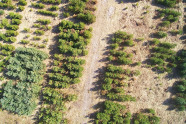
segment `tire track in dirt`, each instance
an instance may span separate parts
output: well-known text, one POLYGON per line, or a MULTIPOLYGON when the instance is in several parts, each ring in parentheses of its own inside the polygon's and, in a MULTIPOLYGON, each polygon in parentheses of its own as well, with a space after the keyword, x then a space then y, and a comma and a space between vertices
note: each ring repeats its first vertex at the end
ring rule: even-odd
POLYGON ((93 112, 95 111, 93 107, 95 105, 100 101, 101 101, 98 94, 94 91, 93 92, 94 86, 95 88, 94 83, 97 81, 96 76, 98 75, 97 71, 106 64, 104 62, 100 62, 100 60, 104 59, 107 55, 103 55, 105 52, 108 45, 107 43, 108 39, 108 35, 120 29, 119 19, 120 21, 121 16, 119 16, 123 10, 123 6, 118 4, 115 0, 98 0, 96 14, 96 22, 90 26, 93 27, 93 36, 91 40, 91 44, 89 46, 89 53, 87 57, 85 58, 86 62, 84 73, 82 78, 83 88, 79 97, 79 101, 72 105, 70 110, 68 112, 67 118, 72 121, 69 123, 76 124, 81 124, 90 123, 89 115, 93 112))

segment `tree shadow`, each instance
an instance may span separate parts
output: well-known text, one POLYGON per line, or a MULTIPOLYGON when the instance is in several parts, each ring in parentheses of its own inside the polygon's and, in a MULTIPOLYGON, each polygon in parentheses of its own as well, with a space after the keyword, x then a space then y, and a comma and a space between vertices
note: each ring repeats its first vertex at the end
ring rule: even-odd
MULTIPOLYGON (((102 99, 106 99, 106 97, 102 95, 101 94, 102 87, 102 83, 104 80, 104 75, 106 68, 107 67, 103 66, 99 68, 95 71, 96 75, 92 78, 95 78, 96 80, 96 82, 93 82, 94 87, 91 89, 90 90, 94 92, 96 92, 97 98, 102 99)), ((99 103, 91 107, 95 110, 96 110, 96 112, 92 113, 91 113, 85 117, 87 117, 91 120, 87 123, 94 123, 94 121, 96 117, 97 111, 99 111, 102 109, 103 103, 104 102, 99 102, 99 103)), ((107 64, 109 63, 107 57, 105 57, 105 56, 109 54, 109 50, 112 48, 109 46, 106 47, 102 50, 106 51, 101 55, 104 56, 104 57, 99 60, 98 61, 99 63, 103 63, 107 64)), ((112 43, 111 40, 112 36, 113 38, 113 34, 111 34, 109 35, 103 39, 101 40, 104 40, 108 43, 106 44, 110 44, 112 43)))
MULTIPOLYGON (((95 119, 97 114, 97 112, 92 112, 94 113, 90 113, 88 116, 90 120, 88 123, 90 123, 94 124, 95 123, 95 119)), ((102 111, 103 111, 104 102, 100 102, 98 103, 91 108, 94 108, 95 110, 102 111)))
POLYGON ((137 0, 116 0, 116 2, 120 4, 121 3, 135 3, 139 1, 137 0))

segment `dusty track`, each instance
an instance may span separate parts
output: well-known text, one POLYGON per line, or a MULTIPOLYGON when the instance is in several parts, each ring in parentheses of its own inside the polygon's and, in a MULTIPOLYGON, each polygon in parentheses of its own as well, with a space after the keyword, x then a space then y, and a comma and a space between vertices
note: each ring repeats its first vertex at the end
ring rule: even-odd
POLYGON ((82 78, 82 82, 80 82, 84 85, 81 91, 81 95, 79 96, 79 100, 72 105, 71 108, 68 113, 67 118, 70 119, 72 124, 80 124, 89 123, 89 114, 90 114, 94 111, 95 111, 93 107, 95 105, 100 101, 99 96, 94 90, 95 89, 95 85, 94 84, 97 80, 98 71, 103 67, 105 63, 101 63, 101 61, 108 55, 103 55, 106 50, 108 38, 109 35, 122 28, 120 26, 120 22, 121 16, 118 15, 122 12, 123 7, 120 5, 114 0, 98 0, 96 14, 96 22, 90 27, 93 27, 93 35, 89 49, 89 53, 87 57, 85 58, 86 62, 84 74, 82 78))
MULTIPOLYGON (((134 3, 127 3, 121 4, 116 1, 118 0, 98 0, 96 14, 96 22, 90 27, 93 27, 93 36, 91 42, 89 46, 89 53, 86 58, 86 63, 84 72, 81 83, 82 86, 77 86, 78 92, 79 92, 78 101, 77 101, 71 105, 66 116, 70 120, 69 124, 83 124, 92 123, 89 117, 96 111, 96 104, 104 99, 100 99, 100 95, 97 91, 95 84, 97 81, 97 76, 104 66, 105 64, 105 59, 107 56, 107 52, 106 54, 109 39, 111 34, 112 34, 118 30, 122 30, 134 35, 135 38, 144 37, 145 41, 141 43, 136 43, 136 46, 133 48, 137 51, 137 55, 134 56, 134 61, 139 61, 144 62, 149 54, 149 50, 148 46, 143 45, 146 41, 150 39, 149 35, 157 30, 153 27, 161 20, 154 20, 155 11, 158 7, 150 4, 150 2, 139 2, 139 6, 134 3), (150 6, 148 14, 142 14, 146 11, 144 7, 150 6)), ((141 108, 142 109, 148 108, 152 108, 156 110, 157 114, 161 119, 161 124, 183 124, 186 113, 184 112, 179 113, 174 110, 172 111, 167 110, 168 106, 164 104, 171 96, 171 92, 166 92, 165 90, 172 86, 176 79, 171 80, 163 75, 157 80, 158 75, 150 69, 144 68, 143 67, 132 68, 140 70, 141 76, 135 81, 131 85, 128 90, 129 90, 131 95, 137 97, 137 102, 131 103, 123 103, 128 106, 129 110, 133 113, 139 112, 141 108)), ((176 51, 184 46, 183 45, 178 37, 174 37, 168 36, 168 37, 162 40, 162 41, 166 40, 173 43, 177 43, 176 51)), ((173 25, 171 29, 175 29, 177 25, 173 25)), ((179 22, 178 26, 182 26, 182 22, 179 22)), ((181 6, 179 11, 184 11, 181 6)))

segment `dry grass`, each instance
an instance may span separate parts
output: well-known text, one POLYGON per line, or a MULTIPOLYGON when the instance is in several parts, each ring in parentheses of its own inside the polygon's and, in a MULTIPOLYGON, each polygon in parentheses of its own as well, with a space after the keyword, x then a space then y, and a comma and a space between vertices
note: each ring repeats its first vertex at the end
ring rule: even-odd
MULTIPOLYGON (((158 7, 152 5, 148 2, 142 1, 137 4, 135 3, 126 3, 120 4, 115 0, 98 0, 97 5, 96 16, 97 18, 95 23, 89 26, 93 26, 93 37, 89 46, 88 45, 89 54, 85 57, 82 58, 86 60, 86 63, 83 76, 80 84, 73 85, 68 89, 63 90, 63 92, 74 94, 78 94, 78 100, 75 102, 71 102, 66 104, 67 110, 65 117, 68 119, 70 124, 78 124, 87 123, 91 120, 88 117, 97 110, 96 105, 100 102, 104 100, 100 98, 99 87, 96 87, 96 83, 98 79, 97 75, 104 70, 101 69, 106 65, 105 59, 107 56, 107 48, 110 35, 119 30, 126 31, 127 33, 134 34, 135 39, 136 38, 142 37, 146 40, 140 42, 136 42, 136 46, 129 50, 133 51, 137 51, 133 58, 134 62, 144 61, 148 58, 149 52, 149 46, 145 45, 147 41, 151 39, 149 35, 157 30, 156 25, 161 21, 158 19, 153 19, 155 11, 158 7)), ((135 113, 140 111, 140 109, 147 108, 151 108, 156 109, 157 115, 161 117, 161 124, 183 124, 185 120, 186 112, 176 112, 175 110, 171 111, 167 110, 168 106, 164 104, 171 96, 170 92, 166 92, 173 84, 178 79, 166 78, 166 75, 159 75, 155 73, 149 68, 145 68, 143 63, 141 66, 133 68, 131 69, 140 70, 141 75, 132 82, 131 81, 130 86, 128 89, 129 94, 137 98, 137 102, 132 102, 124 103, 131 112, 135 113)), ((36 14, 36 10, 32 8, 32 11, 30 11, 31 2, 27 0, 28 4, 23 12, 20 13, 23 15, 22 23, 19 30, 20 33, 17 37, 17 42, 13 44, 17 47, 22 45, 17 43, 24 38, 26 34, 21 31, 25 28, 29 28, 33 30, 31 27, 38 18, 48 18, 52 21, 51 26, 55 26, 62 20, 59 18, 54 18, 42 16, 36 14)), ((16 115, 10 114, 4 111, 0 113, 0 123, 5 124, 5 123, 10 124, 18 123, 19 124, 28 124, 33 123, 33 116, 27 117, 20 117, 16 115)), ((46 49, 41 49, 49 54, 55 44, 55 40, 53 38, 57 35, 51 31, 47 31, 42 39, 49 39, 46 49)), ((181 36, 172 36, 170 35, 166 38, 162 39, 162 41, 166 40, 166 41, 177 44, 176 51, 184 47, 181 40, 178 38, 181 36)), ((169 30, 175 29, 184 25, 183 18, 183 14, 178 23, 171 25, 171 28, 169 30)), ((47 59, 45 62, 47 65, 47 69, 51 69, 51 59, 47 59)), ((184 4, 180 3, 178 10, 183 13, 183 5, 184 4)), ((32 32, 30 39, 34 36, 32 32)), ((59 6, 64 6, 63 4, 59 6)), ((6 14, 8 13, 6 10, 6 14)), ((61 13, 58 11, 60 15, 61 13)))

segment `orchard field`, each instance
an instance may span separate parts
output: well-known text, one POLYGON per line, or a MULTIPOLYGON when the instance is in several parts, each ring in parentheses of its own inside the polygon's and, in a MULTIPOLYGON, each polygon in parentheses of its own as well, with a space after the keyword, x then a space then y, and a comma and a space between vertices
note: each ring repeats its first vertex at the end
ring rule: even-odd
POLYGON ((186 110, 186 51, 185 47, 186 39, 186 13, 186 3, 180 0, 100 0, 1 0, 0 3, 0 120, 0 124, 89 124, 181 124, 185 124, 186 110))

